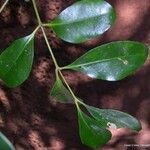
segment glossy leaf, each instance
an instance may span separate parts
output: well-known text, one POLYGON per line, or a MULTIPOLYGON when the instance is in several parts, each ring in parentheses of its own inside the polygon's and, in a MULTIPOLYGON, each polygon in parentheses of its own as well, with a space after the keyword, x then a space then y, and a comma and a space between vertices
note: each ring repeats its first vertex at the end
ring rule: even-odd
POLYGON ((96 120, 101 122, 105 127, 111 127, 111 125, 114 129, 115 127, 118 128, 127 128, 131 129, 135 131, 140 131, 141 129, 141 125, 139 121, 135 118, 132 116, 128 114, 117 110, 109 109, 99 109, 94 107, 88 106, 86 107, 87 109, 90 113, 96 120))
POLYGON ((15 149, 11 143, 6 137, 7 136, 4 136, 0 131, 0 149, 3 150, 15 150, 15 149))
POLYGON ((111 138, 111 134, 110 131, 102 127, 100 123, 89 117, 85 114, 83 112, 79 111, 78 113, 78 117, 79 127, 80 136, 82 143, 88 146, 93 148, 97 148, 102 146, 108 142, 111 138))
POLYGON ((5 82, 7 86, 11 87, 15 87, 19 85, 25 81, 28 77, 32 67, 33 58, 34 54, 34 34, 31 34, 31 35, 21 38, 13 42, 9 47, 4 50, 0 56, 0 78, 5 82))
POLYGON ((86 41, 99 35, 103 33, 110 28, 113 23, 114 23, 115 17, 115 12, 111 5, 105 1, 101 0, 82 0, 75 3, 71 6, 62 11, 58 17, 57 17, 51 22, 49 24, 57 35, 57 36, 66 41, 73 43, 80 43, 86 41))
POLYGON ((71 69, 82 72, 89 76, 93 78, 101 79, 105 80, 112 81, 120 80, 133 73, 144 63, 148 55, 148 48, 143 44, 138 42, 128 41, 117 41, 119 42, 114 42, 102 45, 91 50, 79 58, 71 64, 65 67, 65 69, 71 69))
POLYGON ((73 99, 72 95, 70 93, 67 88, 63 85, 62 81, 58 78, 55 83, 51 91, 51 96, 56 97, 59 102, 66 103, 73 103, 74 102, 73 99))

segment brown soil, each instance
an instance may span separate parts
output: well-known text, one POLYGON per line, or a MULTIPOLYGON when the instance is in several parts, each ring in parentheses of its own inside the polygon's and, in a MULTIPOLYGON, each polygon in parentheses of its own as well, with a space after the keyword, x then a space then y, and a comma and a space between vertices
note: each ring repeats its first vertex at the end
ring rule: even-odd
MULTIPOLYGON (((49 57, 49 53, 40 32, 37 33, 34 63, 32 72, 28 80, 18 88, 12 89, 7 88, 1 81, 0 86, 0 126, 1 130, 12 142, 15 146, 17 150, 89 150, 91 149, 81 144, 78 133, 77 114, 74 106, 70 105, 60 104, 49 97, 49 93, 55 80, 54 71, 54 65, 49 57)), ((119 82, 109 82, 98 80, 92 80, 80 73, 67 71, 63 73, 77 95, 84 99, 87 104, 102 108, 113 108, 127 112, 141 120, 143 130, 139 133, 134 133, 128 130, 121 130, 113 131, 113 139, 101 150, 143 150, 150 149, 150 147, 142 146, 142 144, 150 144, 150 74, 150 63, 148 60, 145 65, 133 75, 119 82), (124 144, 139 144, 139 147, 128 147, 124 144)), ((48 29, 48 33, 49 39, 59 64, 66 65, 88 50, 96 46, 110 41, 121 40, 136 40, 144 43, 150 45, 150 0, 108 0, 115 8, 117 12, 117 20, 114 26, 102 36, 83 44, 77 45, 69 44, 60 40, 48 29)), ((36 27, 36 21, 31 2, 26 2, 23 0, 12 0, 10 3, 0 16, 0 30, 1 34, 0 41, 0 49, 6 48, 13 40, 28 34, 36 27)), ((37 0, 40 13, 43 21, 52 20, 62 10, 73 3, 75 0, 37 0)), ((4 0, 0 0, 0 4, 2 4, 4 0)))

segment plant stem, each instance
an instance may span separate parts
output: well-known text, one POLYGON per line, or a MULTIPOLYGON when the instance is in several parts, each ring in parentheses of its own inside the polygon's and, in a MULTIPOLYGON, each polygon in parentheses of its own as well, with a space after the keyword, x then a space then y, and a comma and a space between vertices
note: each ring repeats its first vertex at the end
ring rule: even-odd
POLYGON ((9 0, 6 0, 0 9, 0 13, 1 13, 7 4, 9 0))
POLYGON ((59 72, 59 73, 63 81, 67 87, 71 94, 74 99, 74 101, 76 105, 78 110, 80 110, 78 103, 78 101, 79 101, 70 87, 63 75, 60 69, 59 72))
POLYGON ((35 34, 40 27, 41 26, 37 26, 33 32, 31 33, 34 34, 35 34))
POLYGON ((42 24, 38 11, 35 1, 36 0, 32 0, 33 5, 37 19, 40 26, 42 26, 42 24))
POLYGON ((42 24, 41 18, 40 18, 37 7, 35 1, 36 0, 32 0, 33 6, 35 11, 39 26, 41 29, 46 43, 50 53, 53 61, 56 68, 55 70, 56 78, 57 80, 58 76, 58 72, 59 73, 63 81, 67 87, 69 91, 74 99, 75 105, 76 103, 77 110, 80 110, 79 104, 78 103, 79 101, 73 92, 66 80, 61 71, 61 66, 60 68, 55 57, 52 50, 48 40, 47 36, 43 27, 44 26, 46 25, 44 24, 42 24))
POLYGON ((47 37, 43 27, 42 24, 42 22, 39 15, 38 10, 36 5, 35 0, 32 0, 33 5, 36 15, 38 22, 39 25, 43 33, 44 38, 50 53, 56 68, 57 70, 59 68, 58 64, 53 53, 51 48, 47 37))
POLYGON ((59 67, 57 62, 53 53, 50 45, 47 37, 43 27, 41 25, 41 27, 43 34, 44 37, 48 48, 51 55, 56 68, 56 70, 59 70, 59 67))

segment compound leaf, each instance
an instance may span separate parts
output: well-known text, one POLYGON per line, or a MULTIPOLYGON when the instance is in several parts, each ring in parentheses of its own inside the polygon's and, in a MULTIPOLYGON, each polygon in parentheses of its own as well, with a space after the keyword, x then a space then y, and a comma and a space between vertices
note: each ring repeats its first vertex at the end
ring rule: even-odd
POLYGON ((130 41, 119 41, 115 42, 112 42, 95 48, 91 50, 79 58, 71 64, 63 68, 66 69, 71 69, 82 72, 89 76, 93 78, 101 79, 105 80, 112 81, 120 80, 133 73, 144 63, 148 55, 148 48, 143 44, 138 42, 130 41))
POLYGON ((5 83, 8 87, 15 87, 19 85, 25 81, 28 77, 32 67, 34 52, 34 34, 31 34, 31 35, 15 40, 5 51, 4 50, 0 56, 0 77, 5 83))
POLYGON ((111 5, 105 1, 101 0, 82 0, 75 3, 71 6, 62 11, 59 16, 55 18, 52 22, 50 22, 48 26, 50 26, 58 36, 59 37, 64 40, 73 43, 80 43, 86 41, 99 35, 103 33, 111 27, 115 20, 115 12, 111 5))
POLYGON ((110 131, 102 127, 101 124, 95 120, 87 116, 87 115, 80 111, 78 111, 78 115, 79 129, 80 136, 82 143, 92 148, 98 148, 104 145, 111 139, 111 135, 110 131))
POLYGON ((51 91, 51 96, 56 97, 59 102, 66 103, 73 103, 73 98, 69 91, 68 90, 63 84, 61 80, 58 78, 57 79, 51 91))
POLYGON ((0 131, 0 149, 3 150, 15 150, 14 146, 12 145, 10 141, 5 137, 7 136, 4 136, 0 131))
POLYGON ((97 121, 101 122, 103 126, 107 127, 118 128, 127 128, 131 129, 135 131, 140 131, 141 129, 141 125, 139 121, 135 118, 132 116, 128 114, 117 110, 109 109, 101 109, 90 106, 88 106, 86 107, 89 112, 97 121))

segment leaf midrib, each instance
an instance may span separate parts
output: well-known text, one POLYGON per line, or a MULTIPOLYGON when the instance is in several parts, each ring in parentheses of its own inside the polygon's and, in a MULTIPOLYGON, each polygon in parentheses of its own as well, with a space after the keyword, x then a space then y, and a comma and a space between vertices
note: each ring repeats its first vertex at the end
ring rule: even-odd
MULTIPOLYGON (((83 22, 91 19, 90 19, 97 18, 97 17, 102 17, 105 16, 107 13, 102 15, 97 15, 92 17, 86 18, 84 19, 84 18, 81 18, 80 20, 77 20, 77 21, 67 22, 67 23, 58 23, 56 24, 56 23, 54 24, 53 22, 55 22, 55 20, 50 23, 50 25, 51 27, 54 27, 54 26, 63 26, 63 25, 70 25, 70 24, 74 24, 74 23, 80 23, 80 22, 83 22)), ((61 19, 62 20, 61 18, 58 17, 58 18, 55 19, 61 19)), ((57 20, 56 20, 57 21, 57 20)))
POLYGON ((94 132, 93 131, 89 126, 85 120, 82 114, 79 112, 82 119, 86 126, 87 126, 89 130, 92 130, 92 132, 94 135, 98 135, 94 132))
MULTIPOLYGON (((79 64, 79 65, 69 65, 64 68, 71 69, 71 68, 77 68, 82 66, 86 66, 87 65, 87 66, 92 64, 96 64, 96 63, 102 63, 107 61, 111 61, 112 60, 118 59, 118 61, 120 61, 123 62, 124 60, 120 60, 123 59, 124 57, 135 57, 135 56, 144 56, 144 55, 140 55, 139 53, 138 55, 120 56, 118 57, 109 58, 109 59, 97 60, 97 61, 89 62, 89 63, 83 63, 83 64, 79 64), (122 58, 120 59, 120 58, 122 58)), ((77 61, 78 61, 78 60, 77 61)), ((75 62, 74 63, 75 63, 75 62)))
POLYGON ((32 40, 33 36, 31 34, 31 36, 24 45, 18 56, 18 58, 17 56, 14 62, 13 60, 13 62, 10 68, 4 75, 5 76, 11 71, 9 70, 13 70, 11 69, 15 66, 15 62, 14 64, 15 61, 16 63, 22 54, 24 50, 25 47, 27 47, 25 46, 29 44, 30 40, 32 40))
MULTIPOLYGON (((110 117, 108 116, 109 119, 107 119, 107 117, 104 117, 103 113, 101 113, 99 111, 96 111, 99 114, 100 113, 105 119, 103 119, 109 121, 113 123, 116 124, 116 122, 119 122, 119 125, 124 126, 130 128, 130 129, 135 130, 136 130, 129 126, 129 124, 122 120, 119 121, 119 119, 117 119, 118 121, 115 120, 114 118, 116 117, 113 117, 110 115, 110 117), (111 120, 111 121, 110 120, 111 120)), ((127 115, 127 118, 131 117, 130 118, 135 119, 135 118, 125 113, 125 114, 123 114, 126 117, 125 115, 127 115), (129 117, 128 117, 129 116, 129 117)), ((96 117, 94 115, 92 115, 95 119, 100 120, 98 117, 96 117)), ((118 128, 118 125, 117 125, 118 128)), ((121 117, 120 117, 121 118, 121 117)), ((124 117, 123 117, 124 118, 124 117)), ((118 123, 117 124, 118 124, 118 123)), ((121 127, 122 128, 122 127, 121 127)), ((123 127, 124 128, 124 127, 123 127)))

